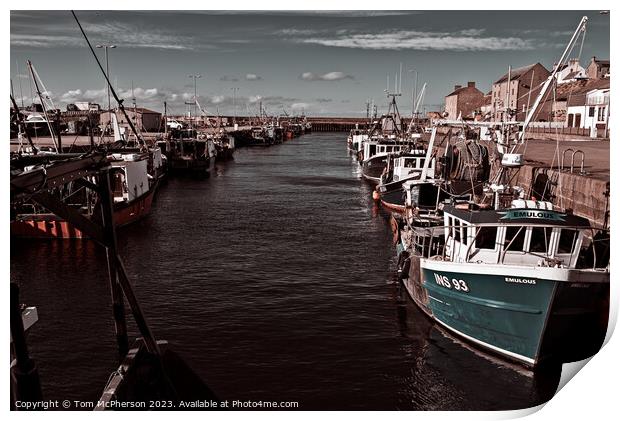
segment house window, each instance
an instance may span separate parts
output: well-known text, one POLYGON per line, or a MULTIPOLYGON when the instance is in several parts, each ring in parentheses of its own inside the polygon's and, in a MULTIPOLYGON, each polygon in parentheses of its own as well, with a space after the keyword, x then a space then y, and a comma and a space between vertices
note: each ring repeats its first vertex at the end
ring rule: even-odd
POLYGON ((595 107, 589 107, 589 117, 594 117, 595 115, 595 107))
POLYGON ((598 121, 604 121, 605 119, 605 107, 603 106, 604 107, 599 107, 598 112, 598 121))

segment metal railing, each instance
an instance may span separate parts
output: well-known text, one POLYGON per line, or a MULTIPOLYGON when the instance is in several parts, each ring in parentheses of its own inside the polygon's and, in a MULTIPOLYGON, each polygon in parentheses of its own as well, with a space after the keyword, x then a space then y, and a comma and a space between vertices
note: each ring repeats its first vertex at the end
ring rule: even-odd
POLYGON ((579 175, 584 175, 588 174, 584 170, 585 154, 582 150, 576 149, 578 150, 573 150, 572 148, 568 148, 563 151, 560 166, 560 172, 564 171, 564 166, 565 158, 567 153, 571 152, 571 158, 570 173, 573 173, 574 167, 575 155, 579 154, 581 157, 580 170, 579 175))
MULTIPOLYGON (((416 231, 425 233, 427 235, 416 235, 412 232, 411 243, 414 249, 420 248, 422 257, 446 260, 449 246, 453 237, 451 231, 446 237, 445 235, 433 236, 433 230, 442 230, 454 228, 462 228, 462 225, 443 225, 431 227, 414 227, 416 231), (421 237, 423 242, 414 241, 421 237)), ((592 257, 593 261, 590 270, 609 270, 609 262, 606 268, 597 268, 598 258, 595 243, 605 241, 595 239, 596 232, 605 232, 609 233, 609 229, 601 229, 592 227, 586 228, 582 226, 570 226, 566 225, 558 228, 588 231, 591 233, 592 257)), ((497 260, 495 264, 504 265, 504 260, 506 253, 518 235, 527 226, 521 226, 519 232, 516 233, 508 244, 495 242, 495 250, 500 247, 497 260)), ((543 259, 548 263, 555 265, 562 261, 551 256, 548 251, 544 254, 527 250, 516 250, 523 254, 531 255, 543 259)), ((482 227, 477 227, 476 234, 469 242, 463 263, 481 263, 481 261, 473 262, 469 260, 471 253, 473 247, 482 227)), ((582 246, 579 251, 574 251, 571 255, 576 254, 569 260, 572 261, 575 257, 575 264, 579 260, 579 256, 588 250, 582 246)), ((502 224, 492 224, 483 226, 484 228, 491 227, 497 228, 507 226, 502 224)), ((547 227, 551 229, 559 227, 547 227)), ((531 225, 540 227, 542 225, 531 225)))

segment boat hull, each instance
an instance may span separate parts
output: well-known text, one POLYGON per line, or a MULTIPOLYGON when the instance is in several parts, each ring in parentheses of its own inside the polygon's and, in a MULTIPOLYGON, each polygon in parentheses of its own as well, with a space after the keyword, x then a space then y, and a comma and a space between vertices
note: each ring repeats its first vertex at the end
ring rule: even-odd
MULTIPOLYGON (((53 214, 34 214, 29 217, 11 222, 10 228, 11 236, 18 238, 57 239, 76 239, 87 238, 87 236, 68 222, 53 214)), ((151 211, 153 198, 155 194, 156 186, 154 186, 146 193, 130 203, 115 203, 113 217, 116 228, 131 224, 148 215, 151 211)))
POLYGON ((378 183, 381 181, 381 177, 385 170, 387 166, 388 155, 378 155, 380 156, 375 156, 367 160, 362 163, 362 173, 363 177, 370 181, 374 183, 378 183))
POLYGON ((530 268, 526 270, 508 266, 496 265, 458 264, 414 256, 410 258, 409 277, 403 281, 412 300, 432 318, 454 334, 487 350, 530 367, 551 359, 565 362, 586 358, 594 354, 602 344, 606 328, 606 315, 608 311, 609 277, 603 273, 582 272, 583 277, 573 274, 580 272, 557 268, 530 268))
POLYGON ((190 156, 176 156, 169 158, 169 166, 170 172, 177 174, 190 174, 198 176, 209 176, 210 173, 214 165, 215 157, 208 157, 194 158, 190 156))
POLYGON ((388 191, 384 193, 380 193, 380 199, 382 206, 396 212, 405 213, 405 195, 402 189, 399 189, 388 191))

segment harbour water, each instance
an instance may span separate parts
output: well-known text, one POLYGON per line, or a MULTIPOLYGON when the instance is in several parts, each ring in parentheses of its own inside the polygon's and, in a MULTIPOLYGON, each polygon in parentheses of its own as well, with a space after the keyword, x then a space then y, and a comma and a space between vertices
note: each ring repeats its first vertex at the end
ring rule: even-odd
MULTIPOLYGON (((535 376, 498 362, 445 334, 416 308, 395 276, 395 252, 387 214, 371 201, 372 186, 361 179, 359 164, 347 153, 345 133, 315 133, 269 148, 249 148, 237 150, 234 161, 218 165, 216 173, 208 180, 170 179, 159 191, 150 216, 119 231, 119 246, 140 303, 157 339, 167 339, 223 400, 299 401, 299 409, 385 410, 406 409, 485 410, 526 408, 551 399, 559 380, 559 369, 544 371, 535 376)), ((39 321, 29 332, 28 343, 39 370, 45 399, 96 400, 117 362, 115 341, 104 251, 88 241, 12 242, 11 247, 11 279, 21 286, 21 301, 38 307, 39 321)), ((137 329, 130 325, 131 337, 137 337, 137 329)))

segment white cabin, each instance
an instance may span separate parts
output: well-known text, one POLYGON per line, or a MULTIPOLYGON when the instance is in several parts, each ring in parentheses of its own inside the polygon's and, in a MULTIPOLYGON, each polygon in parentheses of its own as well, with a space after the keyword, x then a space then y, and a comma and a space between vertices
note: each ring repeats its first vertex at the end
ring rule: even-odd
POLYGON ((148 155, 133 153, 131 154, 114 154, 113 157, 116 160, 111 163, 112 169, 111 173, 114 198, 114 203, 123 202, 132 202, 149 191, 148 159, 148 155))
MULTIPOLYGON (((395 157, 393 160, 393 172, 392 181, 399 181, 410 178, 420 176, 424 169, 426 157, 424 150, 415 150, 410 152, 412 154, 419 154, 419 156, 415 156, 407 155, 399 157, 395 157)), ((426 170, 426 176, 433 179, 435 172, 435 158, 432 158, 426 170)))
POLYGON ((562 214, 553 210, 550 202, 539 202, 520 200, 514 200, 512 208, 501 210, 477 210, 458 209, 459 205, 446 207, 444 213, 445 259, 453 262, 487 264, 500 264, 526 266, 551 266, 572 268, 576 267, 585 232, 589 227, 587 220, 573 215, 562 214))

